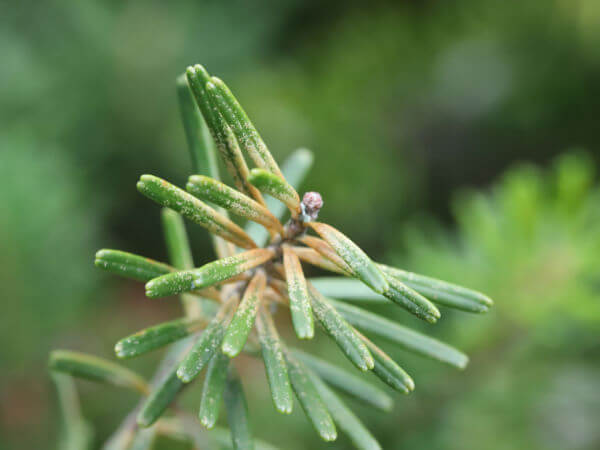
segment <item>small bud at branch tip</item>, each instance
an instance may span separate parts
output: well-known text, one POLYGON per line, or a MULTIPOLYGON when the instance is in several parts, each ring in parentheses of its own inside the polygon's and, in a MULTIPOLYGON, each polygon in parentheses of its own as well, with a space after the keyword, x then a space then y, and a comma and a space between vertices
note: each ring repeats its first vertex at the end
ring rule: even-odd
POLYGON ((304 194, 301 204, 301 206, 304 218, 308 221, 315 220, 317 219, 319 212, 323 205, 323 200, 321 194, 317 192, 308 192, 304 194))

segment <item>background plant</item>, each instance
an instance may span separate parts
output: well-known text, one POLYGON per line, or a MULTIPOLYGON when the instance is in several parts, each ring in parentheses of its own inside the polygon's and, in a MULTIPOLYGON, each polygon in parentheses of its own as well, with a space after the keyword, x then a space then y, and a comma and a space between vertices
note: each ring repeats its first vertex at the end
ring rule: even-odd
MULTIPOLYGON (((178 81, 178 95, 195 174, 188 179, 187 192, 156 176, 142 175, 136 187, 142 194, 164 207, 162 217, 171 266, 127 252, 106 249, 96 252, 96 266, 123 276, 146 282, 146 297, 157 298, 180 294, 186 316, 139 331, 117 342, 114 353, 121 358, 132 358, 175 342, 149 383, 135 373, 112 362, 77 352, 57 350, 50 355, 50 368, 56 372, 128 388, 145 396, 106 444, 105 448, 151 448, 156 435, 185 436, 197 447, 205 445, 194 428, 193 419, 175 406, 175 417, 163 418, 181 390, 206 368, 199 413, 200 423, 210 430, 216 423, 224 400, 233 448, 255 448, 246 403, 237 368, 229 362, 242 352, 262 355, 275 409, 284 415, 293 412, 292 391, 318 435, 325 441, 337 440, 337 427, 348 436, 356 448, 373 449, 381 446, 328 384, 385 411, 390 409, 392 399, 384 392, 328 362, 289 347, 280 340, 273 317, 282 304, 289 309, 296 336, 300 339, 313 339, 317 322, 358 370, 372 373, 397 392, 408 393, 416 387, 411 377, 368 338, 352 327, 392 341, 406 350, 464 369, 469 359, 454 348, 374 314, 326 297, 392 302, 430 324, 442 317, 435 303, 473 313, 487 312, 493 302, 482 293, 374 262, 353 241, 332 226, 316 221, 324 202, 318 192, 308 192, 301 198, 289 182, 298 184, 313 161, 310 152, 301 149, 292 155, 281 170, 239 103, 221 80, 210 76, 201 65, 190 67, 178 81), (202 226, 212 234, 217 260, 195 269, 182 217, 202 226), (306 279, 301 261, 350 278, 306 279), (220 154, 237 190, 219 181, 215 147, 220 154), (228 218, 228 212, 248 220, 245 231, 228 218), (284 226, 279 220, 286 206, 291 216, 284 226), (249 171, 247 157, 257 166, 249 171)), ((62 378, 56 378, 67 420, 67 440, 81 444, 88 432, 67 395, 70 388, 62 378)))
MULTIPOLYGON (((396 264, 401 262, 416 270, 430 266, 438 274, 449 279, 462 279, 477 286, 489 286, 489 293, 507 302, 479 321, 466 322, 459 317, 449 317, 445 337, 454 339, 482 360, 478 375, 472 375, 468 390, 448 401, 446 408, 435 413, 442 430, 435 438, 413 429, 417 445, 475 450, 491 429, 511 434, 510 441, 489 442, 489 448, 500 449, 515 443, 531 448, 574 449, 591 449, 599 444, 600 436, 594 425, 600 403, 600 397, 596 392, 599 369, 597 329, 600 318, 597 268, 600 239, 597 226, 600 191, 589 155, 584 152, 572 150, 556 159, 548 169, 542 170, 530 164, 523 164, 511 169, 496 182, 489 192, 466 191, 455 197, 454 212, 458 227, 451 233, 434 224, 409 227, 398 245, 396 264), (448 436, 458 432, 462 437, 457 443, 448 436), (502 411, 499 415, 490 415, 489 410, 502 411), (520 370, 519 378, 512 376, 520 370)), ((432 402, 446 387, 438 382, 437 387, 429 385, 432 402)), ((425 407, 428 401, 424 399, 419 408, 425 407)))

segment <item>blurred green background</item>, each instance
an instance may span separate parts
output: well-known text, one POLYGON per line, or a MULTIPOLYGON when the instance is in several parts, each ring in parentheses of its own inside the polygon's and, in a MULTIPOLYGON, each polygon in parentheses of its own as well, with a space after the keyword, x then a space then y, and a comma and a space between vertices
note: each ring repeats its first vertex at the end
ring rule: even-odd
MULTIPOLYGON (((141 286, 94 271, 92 254, 100 247, 118 248, 165 260, 158 208, 137 193, 134 185, 141 173, 152 173, 182 185, 190 168, 174 92, 174 78, 190 64, 199 62, 229 83, 279 161, 300 145, 313 149, 317 161, 304 187, 321 191, 326 202, 321 218, 345 231, 376 259, 482 290, 496 300, 496 307, 485 317, 445 310, 438 326, 425 326, 394 310, 398 320, 424 330, 466 351, 472 359, 465 373, 386 347, 416 379, 417 391, 398 400, 392 414, 375 413, 349 400, 386 449, 600 449, 600 184, 595 172, 600 160, 600 3, 596 0, 460 1, 309 1, 205 2, 20 0, 0 5, 0 238, 0 294, 4 305, 0 326, 0 447, 10 449, 55 448, 60 425, 55 392, 45 368, 49 349, 63 347, 110 357, 116 340, 146 326, 178 316, 179 306, 173 302, 148 302, 141 286)), ((273 411, 261 365, 245 360, 244 381, 256 436, 285 449, 325 448, 300 412, 284 418, 273 411)), ((135 403, 135 396, 81 381, 83 413, 95 426, 95 444, 100 445, 135 403)), ((189 225, 198 265, 213 258, 205 232, 189 225)), ((130 366, 150 375, 160 353, 132 361, 130 366)), ((184 394, 185 403, 195 411, 200 399, 197 387, 184 394)), ((318 352, 337 361, 336 349, 317 343, 318 352)), ((343 437, 329 448, 349 448, 343 437)))

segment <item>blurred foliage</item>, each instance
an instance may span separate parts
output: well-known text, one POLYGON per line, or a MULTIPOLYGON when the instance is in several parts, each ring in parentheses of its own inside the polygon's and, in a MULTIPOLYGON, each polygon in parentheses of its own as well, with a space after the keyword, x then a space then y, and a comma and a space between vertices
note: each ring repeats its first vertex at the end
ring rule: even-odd
POLYGON ((466 375, 471 377, 459 394, 439 411, 439 433, 420 443, 432 448, 476 449, 485 441, 486 448, 592 449, 600 445, 600 433, 595 425, 600 417, 600 395, 597 391, 600 368, 598 331, 600 327, 600 289, 598 269, 600 262, 600 188, 594 184, 594 170, 588 154, 570 152, 560 157, 551 168, 544 171, 530 165, 522 165, 508 171, 487 194, 471 190, 455 197, 454 207, 457 229, 448 233, 432 223, 409 227, 402 242, 405 264, 416 270, 427 269, 437 276, 484 288, 496 300, 496 307, 490 316, 461 327, 457 322, 448 323, 444 337, 475 354, 466 375), (497 440, 489 441, 489 435, 499 436, 497 440))
MULTIPOLYGON (((345 230, 375 258, 383 253, 382 243, 401 233, 405 219, 427 212, 447 224, 460 217, 457 234, 440 232, 441 226, 427 226, 427 239, 415 239, 406 258, 408 268, 452 279, 490 293, 497 301, 497 313, 456 329, 450 319, 441 331, 451 342, 482 353, 482 371, 475 356, 465 378, 441 373, 438 393, 426 379, 417 388, 416 395, 431 395, 431 409, 409 409, 421 400, 406 399, 403 434, 413 447, 459 445, 471 420, 477 419, 483 436, 494 424, 510 431, 496 445, 515 446, 564 444, 556 435, 576 436, 566 444, 584 448, 592 437, 585 429, 592 397, 584 387, 563 398, 564 385, 580 386, 595 376, 588 361, 598 356, 589 333, 599 314, 593 287, 597 285, 592 231, 582 231, 584 209, 549 213, 548 180, 531 167, 514 188, 520 204, 536 203, 534 208, 500 204, 494 195, 458 203, 453 217, 448 206, 457 187, 484 187, 517 160, 544 166, 567 147, 575 145, 590 149, 588 169, 599 164, 597 119, 600 115, 600 3, 596 0, 534 0, 519 3, 488 0, 373 2, 259 1, 251 9, 243 2, 76 1, 23 1, 0 4, 0 172, 6 188, 0 195, 0 290, 6 310, 1 319, 0 446, 32 448, 44 447, 57 428, 49 381, 41 379, 48 348, 63 342, 79 342, 83 350, 108 354, 114 337, 169 317, 166 308, 146 304, 143 315, 130 313, 141 294, 126 284, 97 289, 92 250, 109 245, 164 259, 157 216, 131 188, 141 173, 155 172, 180 185, 187 177, 189 166, 174 93, 174 78, 190 63, 201 62, 228 81, 278 159, 301 145, 315 150, 317 169, 305 186, 318 188, 325 198, 323 219, 345 230), (562 403, 585 416, 564 432, 551 414, 562 403), (472 401, 458 405, 470 386, 472 401), (92 328, 96 341, 81 340, 92 328), (442 402, 440 393, 453 399, 451 407, 442 402), (356 184, 363 175, 377 182, 356 184), (510 413, 528 407, 525 417, 510 413), (546 203, 539 205, 531 196, 540 195, 546 203)), ((99 426, 99 440, 112 428, 113 409, 127 410, 126 399, 99 395, 83 414, 99 426)), ((297 417, 297 428, 282 422, 279 428, 305 447, 302 431, 307 424, 297 417)), ((196 254, 212 258, 204 234, 192 236, 196 254)), ((380 436, 398 424, 376 417, 369 426, 380 436)), ((262 437, 272 415, 256 412, 258 435, 262 437)), ((416 365, 427 376, 430 365, 416 365)), ((398 244, 398 258, 407 244, 398 244)))
POLYGON ((0 147, 2 151, 2 164, 0 168, 0 177, 7 188, 0 191, 0 263, 3 269, 0 273, 3 297, 8 301, 5 305, 5 321, 0 329, 0 338, 3 343, 0 353, 0 360, 13 362, 4 374, 14 374, 26 368, 26 362, 18 357, 24 353, 42 359, 50 347, 46 337, 60 325, 64 326, 81 312, 82 303, 92 295, 97 277, 84 265, 73 262, 87 260, 92 249, 90 239, 98 233, 97 216, 90 204, 86 202, 86 193, 82 188, 83 183, 74 176, 65 177, 64 173, 74 173, 74 168, 55 143, 37 141, 24 130, 11 135, 0 135, 0 147), (35 147, 45 149, 42 153, 33 151, 35 147))

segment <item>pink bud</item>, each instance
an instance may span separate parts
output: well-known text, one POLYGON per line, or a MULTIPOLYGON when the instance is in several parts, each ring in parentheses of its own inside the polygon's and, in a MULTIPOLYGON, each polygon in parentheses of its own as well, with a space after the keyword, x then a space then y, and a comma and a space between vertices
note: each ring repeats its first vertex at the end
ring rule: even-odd
POLYGON ((319 212, 323 205, 323 200, 319 192, 306 192, 303 197, 302 203, 304 207, 304 213, 310 217, 313 220, 317 218, 319 212))

